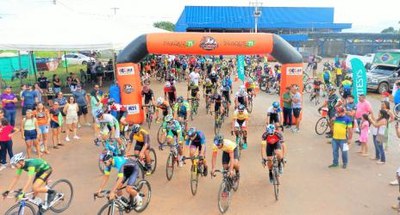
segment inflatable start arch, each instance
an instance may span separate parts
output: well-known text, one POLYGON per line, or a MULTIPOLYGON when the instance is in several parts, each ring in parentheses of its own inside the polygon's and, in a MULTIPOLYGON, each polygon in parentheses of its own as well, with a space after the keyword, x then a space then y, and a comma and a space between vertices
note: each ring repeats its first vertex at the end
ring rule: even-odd
POLYGON ((116 77, 121 89, 121 94, 122 104, 126 105, 128 114, 127 117, 128 121, 134 123, 142 123, 144 119, 144 114, 142 110, 142 106, 140 73, 138 64, 144 57, 150 53, 157 54, 184 54, 207 55, 243 55, 270 54, 278 61, 282 64, 281 75, 281 95, 287 86, 296 84, 303 88, 302 80, 303 70, 303 66, 302 57, 298 51, 279 36, 274 34, 260 33, 255 34, 253 33, 156 33, 143 35, 135 39, 126 47, 122 51, 117 58, 117 68, 116 77))

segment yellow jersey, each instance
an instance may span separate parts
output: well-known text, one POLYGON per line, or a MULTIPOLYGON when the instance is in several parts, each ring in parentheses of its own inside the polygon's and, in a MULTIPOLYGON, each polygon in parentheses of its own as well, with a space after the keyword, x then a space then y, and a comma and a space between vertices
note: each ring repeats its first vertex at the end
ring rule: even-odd
POLYGON ((133 135, 133 138, 135 141, 143 143, 144 141, 145 135, 146 135, 150 134, 145 130, 141 128, 140 131, 133 135))
MULTIPOLYGON (((225 140, 224 138, 222 147, 223 148, 219 149, 225 152, 233 152, 236 147, 237 147, 236 143, 230 140, 226 139, 225 140)), ((213 152, 217 152, 219 148, 217 146, 213 145, 213 152)))
POLYGON ((248 114, 247 110, 245 110, 241 113, 237 110, 236 109, 233 115, 233 119, 236 120, 241 120, 239 121, 247 120, 249 118, 249 114, 248 114))

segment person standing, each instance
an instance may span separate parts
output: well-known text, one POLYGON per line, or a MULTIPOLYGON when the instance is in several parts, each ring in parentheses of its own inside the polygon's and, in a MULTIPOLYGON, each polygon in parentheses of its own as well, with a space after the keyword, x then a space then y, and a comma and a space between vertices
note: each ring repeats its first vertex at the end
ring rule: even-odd
POLYGON ((375 118, 372 112, 369 116, 369 120, 373 126, 372 130, 374 146, 375 146, 375 158, 370 158, 373 160, 378 160, 376 164, 385 164, 386 160, 384 147, 383 145, 385 141, 385 133, 387 128, 387 124, 389 119, 389 115, 386 111, 381 109, 379 112, 378 119, 375 119, 375 118))
POLYGON ((87 126, 90 126, 90 124, 87 119, 88 109, 88 105, 89 101, 88 94, 87 96, 85 89, 84 91, 80 85, 78 85, 76 89, 76 91, 72 92, 73 95, 79 107, 78 116, 78 129, 82 123, 81 122, 82 116, 84 120, 84 121, 87 126))
POLYGON ((36 93, 38 100, 37 98, 37 103, 41 102, 45 102, 43 100, 43 96, 42 96, 44 91, 40 88, 38 83, 36 83, 33 85, 33 89, 36 93))
MULTIPOLYGON (((360 94, 359 97, 359 102, 357 103, 355 117, 357 124, 357 128, 361 127, 360 126, 360 124, 362 119, 362 115, 365 114, 370 115, 368 114, 372 113, 372 108, 370 103, 366 100, 366 96, 364 94, 360 94)), ((359 144, 361 142, 358 140, 355 142, 359 144)), ((358 130, 359 133, 359 129, 356 130, 358 130)))
POLYGON ((299 91, 299 86, 295 85, 293 85, 291 89, 292 96, 291 101, 292 99, 292 103, 293 115, 295 119, 295 127, 291 130, 294 132, 298 132, 299 130, 300 123, 301 119, 302 101, 302 97, 300 92, 299 91))
POLYGON ((18 101, 18 100, 15 94, 13 94, 11 90, 11 86, 7 86, 5 90, 1 96, 2 105, 5 113, 5 116, 10 124, 12 125, 10 126, 15 126, 16 112, 16 104, 18 101))
POLYGON ((103 92, 99 89, 99 85, 95 85, 93 90, 90 95, 90 98, 91 112, 94 120, 96 117, 96 113, 98 110, 102 110, 103 106, 102 101, 103 92))
POLYGON ((65 138, 68 143, 70 140, 69 136, 71 131, 73 132, 73 138, 77 140, 81 138, 77 136, 77 132, 78 114, 79 108, 77 102, 76 104, 75 99, 73 96, 69 97, 68 102, 65 106, 63 110, 66 115, 67 132, 66 138, 65 138))
MULTIPOLYGON (((45 75, 44 77, 44 72, 40 72, 40 76, 37 80, 39 87, 41 90, 43 94, 47 95, 49 86, 49 82, 47 77, 45 75)), ((46 97, 45 95, 43 103, 47 103, 47 96, 46 97)))
POLYGON ((38 124, 38 138, 39 144, 43 144, 45 154, 49 154, 47 140, 48 140, 49 126, 50 122, 50 118, 49 111, 45 108, 43 103, 38 103, 37 108, 35 112, 35 116, 37 120, 38 124))
POLYGON ((27 147, 26 149, 28 158, 32 157, 31 156, 31 151, 32 145, 35 147, 39 158, 41 158, 41 154, 40 147, 37 140, 37 134, 38 126, 37 119, 34 117, 33 112, 31 109, 27 109, 29 110, 26 110, 26 117, 23 118, 21 123, 22 139, 24 139, 27 147))
POLYGON ((339 154, 339 149, 341 150, 342 154, 342 159, 343 163, 342 168, 345 169, 347 168, 348 160, 348 154, 349 146, 347 140, 348 138, 351 139, 352 122, 350 117, 346 115, 345 109, 344 108, 340 106, 341 107, 337 107, 337 116, 333 121, 333 136, 332 140, 333 158, 333 163, 328 167, 330 168, 334 168, 339 166, 339 160, 338 162, 339 154))
POLYGON ((10 160, 13 156, 13 152, 12 145, 13 145, 12 140, 12 136, 20 130, 14 127, 15 126, 10 125, 7 119, 4 118, 0 120, 1 124, 0 125, 0 161, 1 165, 0 167, 0 171, 4 169, 6 166, 6 159, 7 153, 8 153, 10 160))
POLYGON ((60 124, 62 124, 61 119, 62 121, 62 115, 61 115, 58 102, 54 101, 53 106, 50 110, 50 125, 52 132, 52 141, 54 150, 60 148, 57 146, 63 146, 62 142, 61 144, 60 135, 61 131, 60 124))
MULTIPOLYGON (((63 98, 63 94, 62 92, 58 92, 55 99, 54 98, 54 102, 57 102, 59 107, 60 112, 63 118, 63 121, 65 121, 66 114, 65 114, 63 110, 64 110, 64 108, 67 103, 67 100, 64 96, 63 98)), ((60 132, 65 133, 65 126, 61 125, 60 126, 62 131, 60 132)))
POLYGON ((33 90, 31 85, 26 85, 27 87, 27 89, 23 91, 22 96, 21 94, 21 99, 23 103, 22 110, 22 116, 25 116, 28 109, 33 110, 34 110, 38 101, 38 97, 36 92, 34 91, 33 90))
POLYGON ((283 126, 287 127, 285 128, 290 128, 292 124, 292 101, 291 96, 290 87, 286 87, 286 91, 283 95, 283 126))

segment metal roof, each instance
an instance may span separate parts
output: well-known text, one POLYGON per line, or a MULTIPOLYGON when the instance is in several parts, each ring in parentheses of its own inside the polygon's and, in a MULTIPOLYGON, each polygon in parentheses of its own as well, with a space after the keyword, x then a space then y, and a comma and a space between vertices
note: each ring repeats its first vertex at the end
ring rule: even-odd
MULTIPOLYGON (((259 18, 258 27, 260 29, 331 29, 335 31, 351 28, 351 24, 347 23, 334 23, 334 8, 324 7, 260 7, 261 15, 259 18)), ((181 15, 176 24, 176 31, 183 32, 189 29, 228 29, 232 28, 237 29, 249 29, 254 28, 254 19, 253 15, 254 11, 254 7, 213 6, 185 6, 184 10, 181 15)))

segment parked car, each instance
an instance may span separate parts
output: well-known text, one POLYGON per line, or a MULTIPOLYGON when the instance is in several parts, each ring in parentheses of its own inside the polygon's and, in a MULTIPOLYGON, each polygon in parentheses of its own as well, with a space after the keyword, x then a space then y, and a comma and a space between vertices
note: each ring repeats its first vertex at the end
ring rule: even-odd
POLYGON ((91 61, 95 61, 95 58, 86 56, 82 54, 78 53, 71 53, 64 55, 60 58, 63 60, 68 60, 66 61, 70 64, 80 64, 85 65, 89 62, 91 61))
POLYGON ((395 67, 382 65, 378 65, 372 69, 368 72, 367 73, 367 89, 375 91, 381 94, 382 92, 391 90, 391 88, 397 80, 400 80, 400 67, 395 67))

